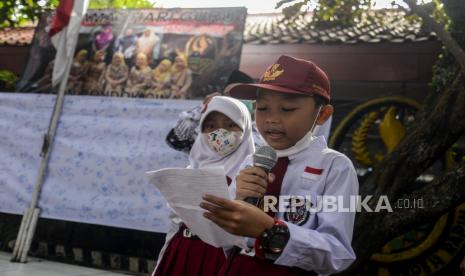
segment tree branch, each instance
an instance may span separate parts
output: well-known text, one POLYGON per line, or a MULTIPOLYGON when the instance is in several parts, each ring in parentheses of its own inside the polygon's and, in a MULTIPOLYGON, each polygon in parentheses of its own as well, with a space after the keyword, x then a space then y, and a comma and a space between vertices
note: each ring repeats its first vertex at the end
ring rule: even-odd
POLYGON ((422 18, 424 24, 429 28, 436 33, 438 37, 447 48, 450 53, 456 58, 462 69, 465 69, 465 52, 451 35, 450 33, 445 30, 444 26, 436 22, 426 11, 416 4, 415 0, 404 0, 408 5, 412 11, 422 18))
MULTIPOLYGON (((361 194, 387 194, 392 198, 397 197, 413 188, 405 186, 405 183, 412 183, 421 173, 435 162, 441 159, 443 155, 452 144, 462 135, 465 130, 465 96, 463 92, 465 89, 465 67, 457 75, 455 79, 443 93, 440 93, 436 104, 432 108, 428 108, 429 112, 428 116, 418 121, 396 148, 383 162, 379 164, 373 176, 368 179, 360 189, 361 194)), ((451 44, 456 54, 465 56, 463 50, 451 36, 441 25, 437 23, 425 12, 424 8, 418 6, 411 0, 404 0, 409 2, 412 6, 412 10, 422 15, 424 22, 428 22, 440 36, 444 38, 447 44, 451 44)), ((461 61, 465 64, 465 58, 461 61)), ((450 45, 445 45, 450 48, 450 45)))
MULTIPOLYGON (((462 162, 460 165, 413 193, 400 198, 405 199, 422 199, 424 203, 424 208, 408 209, 396 209, 391 213, 359 213, 356 218, 355 231, 356 235, 354 236, 353 245, 357 258, 353 265, 342 274, 347 275, 353 275, 358 268, 369 259, 371 255, 392 239, 424 223, 430 222, 439 217, 455 206, 457 206, 465 201, 465 168, 465 162, 462 162), (370 243, 365 242, 369 239, 370 243)), ((395 201, 390 201, 393 206, 395 201)))
POLYGON ((395 154, 390 162, 396 162, 398 166, 393 173, 394 178, 385 175, 385 179, 393 179, 388 182, 383 182, 385 192, 392 197, 395 198, 412 189, 413 185, 407 186, 404 184, 413 182, 415 179, 435 162, 439 160, 444 160, 444 155, 451 146, 461 137, 465 130, 465 95, 463 92, 465 89, 465 73, 462 71, 446 92, 442 94, 428 119, 419 123, 409 136, 404 139, 399 145, 399 150, 395 151, 401 162, 395 160, 395 154))
POLYGON ((390 196, 390 198, 395 198, 409 191, 414 186, 405 186, 405 183, 413 183, 417 177, 435 162, 443 157, 443 155, 450 147, 465 131, 465 92, 465 72, 461 72, 445 92, 441 94, 436 105, 432 109, 427 119, 418 121, 408 134, 395 149, 376 169, 374 174, 359 188, 362 195, 372 194, 376 195, 385 194, 390 196))
POLYGON ((463 185, 465 181, 465 162, 463 162, 453 170, 446 173, 440 178, 428 184, 409 195, 405 195, 401 198, 410 199, 422 199, 425 204, 424 208, 419 208, 414 210, 402 209, 398 212, 394 212, 387 215, 386 218, 385 228, 391 226, 399 229, 412 228, 411 226, 418 225, 418 221, 431 221, 431 219, 442 215, 452 208, 457 206, 465 201, 465 185, 463 185))

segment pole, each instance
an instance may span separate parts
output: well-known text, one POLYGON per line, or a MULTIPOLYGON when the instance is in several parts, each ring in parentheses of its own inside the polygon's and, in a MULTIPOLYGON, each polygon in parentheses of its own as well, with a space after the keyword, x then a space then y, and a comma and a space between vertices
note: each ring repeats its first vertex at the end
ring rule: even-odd
POLYGON ((53 144, 59 119, 62 111, 66 87, 72 63, 72 60, 68 60, 66 64, 66 68, 64 77, 60 84, 59 90, 56 99, 54 108, 47 133, 44 138, 44 145, 42 148, 41 157, 41 161, 37 177, 36 176, 35 186, 30 206, 24 214, 18 235, 16 240, 15 247, 19 250, 14 250, 11 262, 20 262, 24 263, 27 262, 27 254, 30 248, 32 240, 40 213, 40 209, 37 207, 44 180, 48 167, 49 159, 53 144))

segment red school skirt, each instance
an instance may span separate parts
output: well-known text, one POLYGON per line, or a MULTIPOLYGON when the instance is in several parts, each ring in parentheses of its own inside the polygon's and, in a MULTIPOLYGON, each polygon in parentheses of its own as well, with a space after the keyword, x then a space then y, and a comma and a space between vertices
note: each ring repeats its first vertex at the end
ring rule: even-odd
POLYGON ((274 264, 273 261, 256 257, 247 256, 237 253, 233 253, 224 264, 221 269, 218 275, 225 276, 243 276, 241 275, 247 276, 251 275, 256 276, 305 276, 310 276, 317 275, 314 271, 306 271, 299 268, 283 266, 274 264))
POLYGON ((153 276, 217 276, 226 259, 222 248, 216 248, 202 241, 196 236, 186 237, 185 232, 187 228, 185 226, 181 226, 179 231, 173 237, 169 243, 153 276))

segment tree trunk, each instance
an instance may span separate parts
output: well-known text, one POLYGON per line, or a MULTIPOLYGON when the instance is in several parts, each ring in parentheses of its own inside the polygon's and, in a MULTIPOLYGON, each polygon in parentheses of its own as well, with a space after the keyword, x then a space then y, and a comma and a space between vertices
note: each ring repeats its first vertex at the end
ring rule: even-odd
POLYGON ((465 201, 465 169, 465 163, 463 163, 453 170, 422 188, 409 195, 404 196, 403 198, 418 199, 422 199, 425 204, 424 208, 410 209, 395 209, 393 213, 362 213, 357 217, 356 226, 356 234, 353 241, 353 245, 357 255, 357 259, 351 267, 342 274, 347 275, 351 275, 361 267, 370 257, 375 252, 385 245, 389 240, 417 227, 417 226, 434 220, 465 201))
MULTIPOLYGON (((399 198, 422 198, 426 205, 424 209, 395 209, 393 213, 361 213, 356 216, 355 232, 353 246, 357 254, 357 261, 343 274, 351 274, 358 270, 363 263, 369 259, 371 255, 393 238, 408 231, 421 224, 435 219, 461 203, 465 201, 465 163, 463 162, 453 170, 445 173, 442 177, 436 177, 434 181, 417 190, 413 184, 416 178, 435 162, 441 158, 444 154, 462 135, 465 131, 465 54, 463 50, 463 36, 461 36, 462 41, 457 42, 444 28, 437 23, 411 0, 406 0, 413 11, 421 16, 424 23, 434 30, 461 68, 455 79, 445 91, 439 94, 433 107, 424 106, 420 114, 420 120, 409 130, 409 134, 404 138, 393 152, 375 169, 375 173, 364 182, 360 189, 361 195, 388 195, 390 202, 394 203, 399 198)), ((449 11, 465 5, 463 0, 446 0, 445 8, 449 11)), ((464 21, 465 17, 456 15, 464 13, 465 7, 453 14, 452 19, 458 22, 464 21)), ((376 203, 376 198, 369 203, 373 207, 376 203)), ((454 36, 460 35, 461 31, 453 32, 454 36)), ((463 29, 465 25, 458 27, 463 29)))
POLYGON ((413 183, 416 178, 436 161, 440 159, 444 154, 458 139, 465 131, 465 88, 465 74, 461 73, 447 91, 441 95, 432 111, 427 119, 419 122, 411 129, 409 134, 405 137, 391 154, 376 168, 376 172, 370 180, 361 189, 362 195, 374 190, 374 194, 385 194, 389 196, 391 200, 396 199, 401 195, 409 191, 412 186, 404 184, 409 183, 413 183))
MULTIPOLYGON (((465 199, 465 191, 464 178, 465 164, 457 168, 419 190, 413 192, 410 188, 418 175, 447 150, 460 136, 465 130, 465 74, 460 74, 448 92, 441 97, 436 107, 428 120, 419 123, 380 167, 376 169, 380 171, 365 182, 361 188, 361 195, 368 195, 366 186, 371 186, 376 195, 387 194, 392 205, 399 198, 420 198, 425 202, 437 204, 439 195, 441 199, 441 204, 432 208, 406 210, 401 208, 392 213, 359 213, 356 218, 353 245, 354 249, 357 254, 357 260, 351 268, 355 269, 370 257, 372 253, 379 249, 391 239, 409 230, 415 226, 432 219, 434 215, 439 216, 465 199), (457 126, 457 129, 450 129, 449 126, 457 126), (412 191, 412 195, 404 195, 412 191), (445 205, 446 201, 451 205, 445 205), (377 185, 381 185, 378 189, 377 185)), ((377 202, 375 197, 370 203, 372 210, 377 202)))

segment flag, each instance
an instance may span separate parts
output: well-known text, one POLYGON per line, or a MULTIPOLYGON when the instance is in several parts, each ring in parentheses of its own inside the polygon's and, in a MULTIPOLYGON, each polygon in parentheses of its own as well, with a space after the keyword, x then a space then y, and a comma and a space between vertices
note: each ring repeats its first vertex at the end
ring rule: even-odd
POLYGON ((302 177, 312 180, 318 180, 320 177, 323 171, 323 169, 320 169, 307 166, 306 168, 305 166, 304 172, 302 175, 302 177))
POLYGON ((88 4, 88 0, 61 0, 54 16, 49 33, 52 43, 57 51, 54 63, 52 81, 53 87, 63 80, 68 62, 72 62, 75 46, 77 42, 81 22, 86 12, 88 4))

